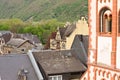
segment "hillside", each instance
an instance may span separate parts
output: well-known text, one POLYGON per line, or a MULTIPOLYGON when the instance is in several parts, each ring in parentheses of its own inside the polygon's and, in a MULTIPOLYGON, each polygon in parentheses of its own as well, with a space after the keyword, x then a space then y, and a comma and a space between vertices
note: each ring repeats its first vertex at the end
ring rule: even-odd
POLYGON ((84 15, 86 16, 88 11, 87 10, 87 0, 0 0, 0 19, 9 18, 17 18, 21 19, 25 21, 25 20, 32 19, 37 21, 43 19, 41 20, 46 19, 44 20, 49 19, 55 18, 61 21, 72 21, 77 20, 81 17, 80 16, 84 15))

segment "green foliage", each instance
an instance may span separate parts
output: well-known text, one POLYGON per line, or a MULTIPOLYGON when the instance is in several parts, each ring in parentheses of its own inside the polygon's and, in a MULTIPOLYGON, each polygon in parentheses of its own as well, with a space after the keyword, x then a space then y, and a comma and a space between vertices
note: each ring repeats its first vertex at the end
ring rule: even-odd
POLYGON ((36 34, 42 42, 44 44, 46 43, 47 39, 51 32, 55 31, 57 27, 60 27, 64 25, 63 21, 64 22, 69 21, 74 21, 79 19, 82 15, 86 16, 88 11, 87 4, 88 6, 87 2, 88 0, 0 0, 0 19, 3 19, 1 20, 0 21, 0 30, 9 30, 16 33, 29 33, 36 34), (39 21, 37 22, 31 22, 33 21, 39 21), (15 19, 16 18, 18 19, 15 19))
POLYGON ((24 22, 18 19, 7 19, 5 20, 0 20, 0 30, 9 30, 14 33, 31 33, 37 35, 42 42, 44 44, 45 44, 47 40, 51 33, 52 32, 56 30, 58 26, 62 26, 65 24, 62 22, 60 22, 55 19, 48 20, 44 20, 40 22, 24 22))
POLYGON ((88 0, 0 0, 0 18, 4 19, 5 18, 19 18, 25 21, 31 18, 32 17, 34 18, 32 19, 38 21, 43 20, 52 19, 54 18, 60 21, 72 21, 77 20, 79 19, 81 15, 87 15, 88 9, 87 11, 88 7, 87 9, 88 3, 87 5, 88 1, 87 3, 88 0))

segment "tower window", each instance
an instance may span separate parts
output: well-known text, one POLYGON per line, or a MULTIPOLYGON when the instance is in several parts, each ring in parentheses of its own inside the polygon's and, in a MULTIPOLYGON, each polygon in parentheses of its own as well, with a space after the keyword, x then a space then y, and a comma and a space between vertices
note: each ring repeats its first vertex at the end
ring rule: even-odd
POLYGON ((99 27, 100 31, 99 29, 100 33, 111 33, 112 31, 112 15, 110 10, 103 10, 100 14, 100 29, 99 27))

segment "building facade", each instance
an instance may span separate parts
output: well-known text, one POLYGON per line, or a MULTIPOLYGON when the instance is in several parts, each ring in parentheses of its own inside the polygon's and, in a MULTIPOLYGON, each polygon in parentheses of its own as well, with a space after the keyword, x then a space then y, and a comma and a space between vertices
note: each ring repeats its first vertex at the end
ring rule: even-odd
POLYGON ((80 34, 84 35, 88 35, 89 33, 89 31, 87 30, 89 30, 87 21, 86 21, 85 17, 81 17, 81 19, 76 22, 76 26, 72 33, 70 34, 72 35, 67 36, 66 39, 66 49, 69 49, 67 50, 71 49, 73 42, 74 39, 76 35, 80 35, 80 34))
POLYGON ((120 0, 88 0, 89 18, 88 23, 89 21, 89 35, 90 33, 89 40, 89 44, 88 61, 88 69, 80 80, 120 80, 120 57, 119 59, 120 53, 120 0))

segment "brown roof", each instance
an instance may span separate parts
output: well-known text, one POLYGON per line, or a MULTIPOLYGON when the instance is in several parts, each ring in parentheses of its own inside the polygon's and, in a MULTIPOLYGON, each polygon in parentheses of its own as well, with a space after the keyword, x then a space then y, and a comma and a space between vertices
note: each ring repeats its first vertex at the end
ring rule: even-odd
POLYGON ((82 72, 86 70, 86 67, 81 63, 82 62, 70 53, 74 53, 74 52, 70 50, 58 51, 53 50, 51 51, 47 51, 33 52, 33 54, 36 60, 42 67, 46 73, 47 74, 58 74, 63 73, 78 72, 82 72))

